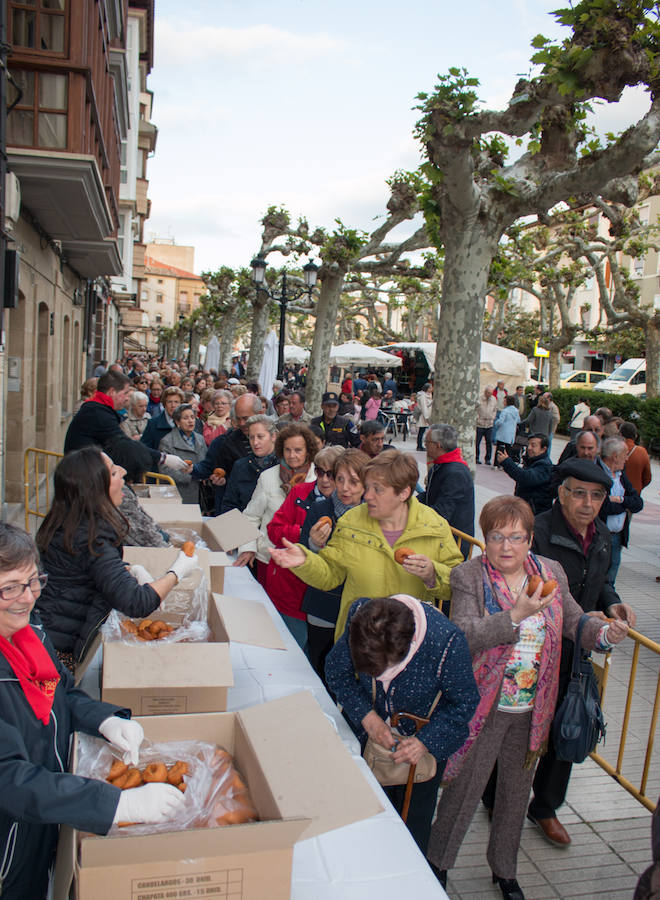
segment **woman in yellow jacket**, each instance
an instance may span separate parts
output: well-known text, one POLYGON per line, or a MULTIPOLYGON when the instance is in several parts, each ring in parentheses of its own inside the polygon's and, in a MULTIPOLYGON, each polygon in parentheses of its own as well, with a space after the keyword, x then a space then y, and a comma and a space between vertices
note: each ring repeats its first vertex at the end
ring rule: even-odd
POLYGON ((447 522, 432 509, 419 503, 413 496, 418 477, 417 465, 413 456, 392 449, 383 451, 365 467, 365 502, 345 513, 338 521, 334 532, 327 545, 316 554, 301 545, 283 541, 284 549, 270 551, 273 560, 282 567, 294 569, 297 576, 306 583, 322 590, 329 590, 345 581, 335 635, 335 640, 343 633, 349 608, 360 597, 380 597, 398 593, 405 593, 436 605, 450 597, 449 578, 451 569, 464 561, 447 522), (396 561, 395 554, 404 548, 412 552, 401 563, 396 561))

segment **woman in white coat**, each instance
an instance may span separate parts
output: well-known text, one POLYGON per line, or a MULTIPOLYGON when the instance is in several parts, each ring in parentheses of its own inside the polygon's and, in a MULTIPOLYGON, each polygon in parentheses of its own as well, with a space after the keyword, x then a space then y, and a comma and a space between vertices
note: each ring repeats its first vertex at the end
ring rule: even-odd
POLYGON ((432 393, 433 389, 431 383, 426 383, 417 396, 417 403, 420 413, 418 420, 417 447, 417 451, 424 451, 424 435, 427 428, 431 423, 432 393))

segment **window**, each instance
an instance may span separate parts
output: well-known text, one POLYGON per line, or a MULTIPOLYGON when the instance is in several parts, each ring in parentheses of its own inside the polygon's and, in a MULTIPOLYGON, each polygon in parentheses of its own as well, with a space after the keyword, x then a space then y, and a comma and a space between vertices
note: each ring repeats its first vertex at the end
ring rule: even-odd
POLYGON ((633 259, 632 263, 633 273, 633 277, 640 277, 643 275, 644 263, 644 257, 638 257, 633 259))
POLYGON ((157 282, 159 284, 163 284, 163 279, 158 279, 157 282))
POLYGON ((164 302, 163 295, 162 293, 157 293, 156 296, 156 303, 161 304, 164 302))
POLYGON ((155 316, 155 320, 157 324, 163 323, 162 322, 162 315, 159 315, 159 314, 155 316))
MULTIPOLYGON (((22 92, 20 101, 7 118, 7 143, 13 145, 60 149, 67 149, 67 137, 68 76, 63 74, 17 70, 12 70, 12 75, 22 92)), ((12 84, 8 84, 8 102, 12 103, 18 94, 12 84)))
POLYGON ((646 380, 646 371, 640 371, 635 375, 631 381, 631 385, 638 385, 645 384, 646 380))
POLYGON ((128 180, 127 155, 127 142, 122 139, 120 151, 120 184, 127 184, 128 180))
POLYGON ((50 53, 65 53, 66 0, 9 0, 10 20, 9 31, 12 43, 17 46, 50 53))

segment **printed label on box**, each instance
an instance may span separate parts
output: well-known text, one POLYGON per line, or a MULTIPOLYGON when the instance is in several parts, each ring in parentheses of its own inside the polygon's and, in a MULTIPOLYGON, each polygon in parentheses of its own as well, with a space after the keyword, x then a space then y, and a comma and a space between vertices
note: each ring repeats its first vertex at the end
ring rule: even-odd
POLYGON ((226 898, 226 900, 243 900, 243 869, 230 869, 186 875, 133 879, 132 884, 131 900, 187 900, 187 898, 226 898))
POLYGON ((187 712, 187 696, 149 696, 141 695, 140 700, 140 715, 156 715, 179 714, 187 712))

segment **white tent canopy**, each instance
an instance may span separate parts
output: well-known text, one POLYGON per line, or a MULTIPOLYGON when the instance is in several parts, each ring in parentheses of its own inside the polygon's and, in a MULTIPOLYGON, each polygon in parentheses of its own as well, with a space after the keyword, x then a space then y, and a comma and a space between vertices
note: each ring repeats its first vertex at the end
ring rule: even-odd
POLYGON ((270 400, 273 394, 273 383, 277 376, 278 352, 278 340, 275 332, 271 330, 266 339, 264 347, 264 353, 259 376, 259 380, 264 396, 270 400))
POLYGON ((401 358, 378 349, 367 346, 358 341, 352 340, 337 346, 333 345, 331 349, 330 358, 331 365, 348 367, 357 366, 397 367, 402 365, 401 358))
POLYGON ((310 351, 293 344, 285 344, 284 349, 284 361, 287 363, 300 364, 304 364, 308 362, 310 357, 310 351))
POLYGON ((205 365, 206 369, 213 369, 218 371, 220 362, 220 347, 218 339, 214 334, 209 341, 206 352, 205 365))

